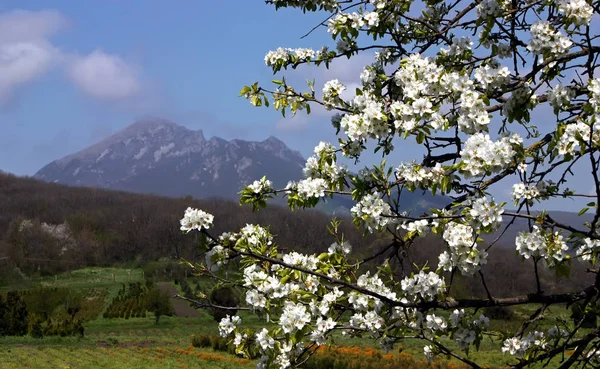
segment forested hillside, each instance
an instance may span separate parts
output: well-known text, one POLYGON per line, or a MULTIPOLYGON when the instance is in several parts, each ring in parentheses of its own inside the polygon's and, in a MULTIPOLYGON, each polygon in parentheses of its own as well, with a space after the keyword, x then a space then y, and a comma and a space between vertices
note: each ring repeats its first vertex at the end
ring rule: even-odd
MULTIPOLYGON (((248 223, 268 225, 277 236, 275 241, 286 250, 296 250, 304 252, 320 252, 326 250, 334 240, 326 228, 330 220, 330 215, 316 211, 291 211, 285 207, 271 206, 254 213, 249 206, 241 206, 231 200, 219 199, 195 200, 190 198, 178 199, 52 184, 0 173, 0 261, 5 280, 14 277, 15 267, 26 276, 35 273, 49 275, 85 266, 133 265, 138 266, 159 258, 199 260, 203 257, 194 236, 181 234, 179 221, 188 206, 204 209, 215 215, 215 234, 238 229, 248 223)), ((532 264, 517 257, 512 246, 496 244, 489 252, 494 255, 482 270, 489 288, 498 296, 519 290, 527 291, 535 282, 532 264)), ((364 255, 380 253, 376 260, 380 262, 404 247, 399 239, 394 241, 386 236, 364 236, 347 219, 339 229, 353 246, 353 254, 358 260, 364 255)), ((414 262, 421 264, 427 261, 432 268, 436 268, 439 255, 445 245, 437 235, 429 235, 411 246, 410 258, 393 257, 390 261, 394 268, 405 268, 414 262)), ((557 280, 551 272, 541 269, 542 286, 547 289, 564 289, 574 285, 583 285, 586 274, 583 267, 575 260, 571 280, 557 280)), ((453 287, 466 295, 485 295, 480 282, 474 283, 468 277, 454 279, 453 287)), ((366 264, 363 268, 371 268, 371 264, 366 264)))
MULTIPOLYGON (((315 211, 291 211, 287 208, 274 206, 259 212, 253 212, 249 206, 241 206, 233 201, 222 199, 194 200, 189 198, 179 199, 87 188, 80 188, 46 183, 32 179, 0 174, 0 234, 4 236, 0 253, 26 271, 38 270, 50 273, 73 266, 92 265, 105 265, 134 262, 139 263, 164 257, 175 258, 197 258, 198 251, 194 237, 181 235, 179 220, 188 206, 203 208, 214 214, 220 220, 216 226, 216 232, 236 230, 248 223, 257 223, 269 225, 274 233, 278 235, 278 242, 288 248, 309 251, 324 250, 333 242, 326 229, 330 218, 323 213, 315 211)), ((374 237, 363 238, 350 222, 344 222, 342 229, 350 241, 358 247, 366 247, 374 241, 374 237)))

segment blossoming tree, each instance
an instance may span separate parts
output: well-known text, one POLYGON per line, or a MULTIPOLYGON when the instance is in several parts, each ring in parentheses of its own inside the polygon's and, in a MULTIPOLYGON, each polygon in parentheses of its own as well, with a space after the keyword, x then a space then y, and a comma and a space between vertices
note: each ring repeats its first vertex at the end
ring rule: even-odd
POLYGON ((212 236, 213 215, 189 208, 181 222, 183 231, 200 231, 207 247, 205 272, 214 273, 234 257, 240 261, 246 305, 270 322, 258 332, 243 328, 239 316, 229 316, 220 322, 220 334, 231 338, 239 354, 259 355, 259 368, 300 366, 316 349, 340 333, 370 337, 388 349, 404 338, 421 339, 425 357, 432 361, 439 355, 451 356, 475 368, 480 366, 467 354, 478 347, 485 335, 496 336, 509 363, 517 369, 556 358, 563 367, 599 365, 600 329, 582 330, 579 322, 554 321, 550 330, 532 330, 550 305, 580 302, 589 307, 598 300, 600 277, 596 264, 600 243, 599 224, 600 180, 598 176, 600 135, 600 81, 596 72, 600 50, 600 2, 591 0, 425 0, 269 0, 275 8, 292 7, 325 14, 326 19, 310 32, 326 30, 337 43, 336 49, 279 49, 268 52, 264 60, 274 73, 301 65, 329 67, 333 59, 365 53, 375 55, 359 76, 362 84, 348 100, 343 98, 344 85, 338 79, 326 82, 321 92, 310 82, 304 91, 292 87, 284 80, 275 80, 273 88, 253 84, 240 91, 254 106, 272 106, 282 112, 310 111, 316 104, 338 113, 331 120, 340 140, 336 145, 320 142, 305 165, 305 179, 276 190, 265 177, 241 191, 241 203, 260 208, 273 196, 285 196, 291 209, 312 207, 328 196, 350 196, 356 203, 351 211, 355 224, 368 232, 390 232, 394 239, 383 251, 401 256, 408 246, 430 231, 444 239, 446 248, 429 266, 418 265, 401 275, 386 262, 375 271, 361 272, 361 263, 352 260, 351 246, 334 232, 336 242, 324 253, 312 255, 281 251, 266 227, 248 224, 238 232, 212 236), (517 253, 524 259, 531 259, 537 282, 530 294, 497 299, 487 288, 481 268, 489 258, 480 235, 500 231, 518 217, 529 221, 529 230, 519 233, 514 242, 517 253), (537 303, 541 307, 511 335, 502 337, 488 329, 489 319, 479 312, 480 308, 537 303), (342 157, 358 160, 370 146, 387 158, 402 141, 413 141, 424 146, 424 157, 404 163, 386 161, 354 174, 337 161, 342 157), (550 268, 563 275, 574 261, 589 263, 589 284, 569 293, 545 294, 539 280, 539 268, 550 268), (595 212, 591 221, 577 226, 559 223, 544 207, 548 200, 588 198, 589 205, 581 211, 595 212), (448 197, 448 206, 417 215, 399 211, 398 193, 424 189, 448 197), (454 275, 477 276, 485 288, 488 297, 460 299, 450 293, 454 275), (587 166, 595 193, 577 193, 565 186, 576 163, 587 166), (515 211, 505 210, 505 203, 496 202, 489 193, 491 186, 502 181, 511 186, 515 211), (556 117, 551 121, 537 122, 536 115, 546 107, 556 117), (449 349, 448 341, 454 341, 458 350, 449 349))

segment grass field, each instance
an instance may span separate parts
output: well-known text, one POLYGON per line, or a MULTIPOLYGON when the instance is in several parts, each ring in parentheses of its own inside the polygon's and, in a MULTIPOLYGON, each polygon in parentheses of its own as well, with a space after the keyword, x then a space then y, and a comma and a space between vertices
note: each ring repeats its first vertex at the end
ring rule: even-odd
MULTIPOLYGON (((196 317, 162 317, 158 325, 154 325, 154 318, 149 315, 145 318, 113 319, 98 318, 85 323, 85 337, 47 337, 40 339, 29 337, 0 337, 0 367, 8 369, 17 368, 179 368, 218 368, 227 369, 253 367, 257 363, 219 351, 191 347, 191 335, 196 334, 218 334, 217 322, 206 312, 200 310, 196 317)), ((99 268, 88 268, 66 275, 30 281, 28 287, 39 285, 85 289, 106 289, 105 307, 117 293, 123 283, 143 281, 142 271, 137 269, 99 268)), ((488 338, 482 343, 480 351, 472 351, 469 356, 476 361, 489 367, 503 367, 512 359, 500 353, 501 341, 488 338)), ((415 340, 402 341, 393 354, 423 360, 423 342, 415 340)), ((336 344, 344 346, 375 347, 373 341, 367 339, 339 337, 336 344)), ((514 312, 519 319, 529 316, 537 306, 523 306, 514 312)), ((518 322, 491 321, 494 329, 501 330, 514 327, 518 322)), ((257 327, 261 324, 255 316, 241 314, 245 325, 257 327)), ((555 307, 547 313, 568 319, 569 313, 565 308, 555 307)), ((559 362, 550 362, 547 368, 556 368, 559 362)), ((9 290, 9 286, 2 286, 0 292, 9 290)), ((448 347, 455 348, 452 342, 447 342, 448 347)))

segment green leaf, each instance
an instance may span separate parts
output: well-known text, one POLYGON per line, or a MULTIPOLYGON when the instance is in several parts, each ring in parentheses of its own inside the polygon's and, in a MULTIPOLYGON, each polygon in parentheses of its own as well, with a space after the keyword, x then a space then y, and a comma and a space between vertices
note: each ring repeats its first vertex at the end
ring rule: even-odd
POLYGON ((588 207, 581 209, 578 214, 578 216, 580 216, 586 213, 589 209, 589 207, 588 207))
POLYGON ((240 96, 244 96, 247 93, 251 91, 251 88, 249 86, 245 86, 241 89, 240 94, 240 96))

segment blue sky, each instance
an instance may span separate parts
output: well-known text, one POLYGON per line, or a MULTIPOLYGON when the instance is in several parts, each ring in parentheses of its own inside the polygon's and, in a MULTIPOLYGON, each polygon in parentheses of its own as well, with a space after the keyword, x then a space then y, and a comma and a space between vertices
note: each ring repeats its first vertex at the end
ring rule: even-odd
MULTIPOLYGON (((59 0, 54 1, 0 0, 0 169, 20 175, 32 175, 47 163, 88 146, 146 116, 164 117, 192 129, 202 129, 207 136, 261 140, 273 134, 307 157, 320 140, 336 141, 327 113, 321 109, 308 116, 301 114, 291 119, 284 119, 272 109, 255 108, 237 94, 242 86, 257 81, 266 84, 274 77, 264 63, 265 52, 278 47, 308 47, 335 46, 325 30, 316 31, 304 40, 300 37, 325 17, 321 14, 306 14, 294 9, 276 10, 261 0, 199 1, 181 0, 174 3, 161 0, 101 1, 59 0)), ((337 78, 353 90, 361 70, 372 61, 372 55, 362 55, 349 60, 339 60, 328 70, 303 67, 285 74, 294 85, 302 87, 304 79, 315 79, 318 90, 326 80, 337 78)), ((421 158, 421 150, 412 142, 398 142, 390 163, 421 158)), ((492 192, 499 198, 506 199, 512 183, 497 186, 492 192)), ((579 203, 568 204, 556 202, 549 205, 566 210, 579 210, 579 203)), ((580 181, 575 187, 587 193, 591 185, 580 181)), ((371 154, 362 164, 374 164, 379 159, 371 154)))
MULTIPOLYGON (((9 59, 0 62, 0 122, 3 132, 0 142, 0 169, 20 175, 31 175, 48 162, 85 147, 145 116, 165 117, 193 129, 203 128, 207 136, 217 135, 226 138, 264 139, 273 134, 307 155, 319 140, 303 119, 298 128, 282 122, 279 113, 269 109, 256 109, 237 95, 242 86, 258 80, 268 82, 272 77, 263 60, 266 52, 279 46, 319 46, 327 42, 327 34, 319 33, 306 41, 299 38, 321 18, 314 15, 304 16, 297 11, 283 10, 277 12, 262 1, 178 1, 176 6, 164 1, 55 1, 51 3, 43 1, 0 1, 0 47, 10 50, 9 59), (29 47, 15 52, 16 45, 29 47)), ((327 119, 321 116, 322 121, 330 131, 327 119)))

